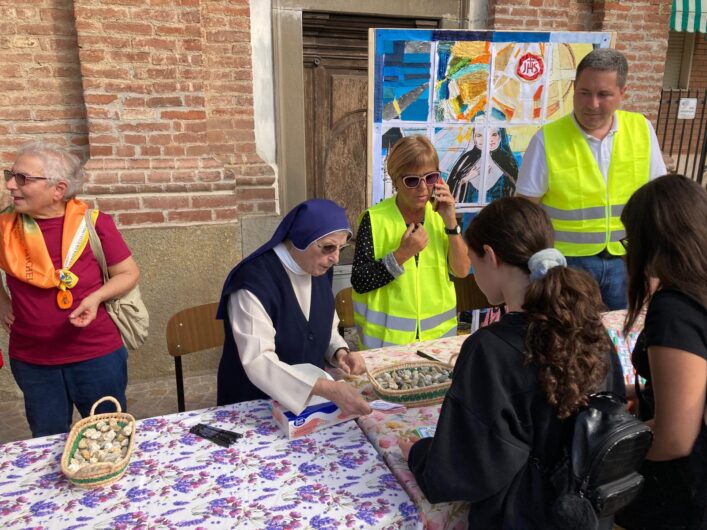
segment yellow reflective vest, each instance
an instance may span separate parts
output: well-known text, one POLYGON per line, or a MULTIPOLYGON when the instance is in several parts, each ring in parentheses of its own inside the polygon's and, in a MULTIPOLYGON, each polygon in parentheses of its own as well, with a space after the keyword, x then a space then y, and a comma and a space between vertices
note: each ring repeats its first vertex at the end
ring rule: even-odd
MULTIPOLYGON (((386 285, 363 294, 353 291, 354 315, 359 334, 359 344, 362 349, 367 349, 400 344, 408 344, 417 340, 426 340, 455 335, 457 326, 456 294, 453 282, 449 278, 447 255, 449 243, 443 220, 427 203, 423 224, 428 236, 428 245, 420 252, 418 262, 413 257, 403 265, 404 273, 386 285)), ((393 196, 369 209, 375 259, 379 260, 399 247, 401 238, 407 227, 393 196)))
POLYGON ((633 192, 649 180, 650 162, 650 132, 644 116, 640 114, 617 110, 618 128, 614 135, 611 158, 606 183, 602 175, 585 137, 570 113, 543 128, 548 175, 548 190, 542 199, 542 204, 552 221, 555 232, 555 247, 567 256, 585 256, 596 255, 606 248, 611 255, 624 255, 625 250, 618 240, 626 236, 620 217, 623 207, 633 192))

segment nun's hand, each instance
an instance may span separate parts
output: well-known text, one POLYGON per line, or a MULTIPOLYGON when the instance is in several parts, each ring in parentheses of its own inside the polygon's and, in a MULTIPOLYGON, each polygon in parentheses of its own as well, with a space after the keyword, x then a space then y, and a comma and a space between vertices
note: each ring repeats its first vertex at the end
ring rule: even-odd
POLYGON ((342 414, 348 416, 360 416, 369 414, 373 411, 365 400, 364 400, 359 391, 344 381, 335 382, 324 378, 319 378, 315 383, 312 393, 318 395, 335 403, 340 409, 342 414))
POLYGON ((345 348, 340 348, 335 354, 335 360, 336 366, 348 375, 362 375, 365 371, 365 361, 362 355, 358 352, 352 352, 345 348))

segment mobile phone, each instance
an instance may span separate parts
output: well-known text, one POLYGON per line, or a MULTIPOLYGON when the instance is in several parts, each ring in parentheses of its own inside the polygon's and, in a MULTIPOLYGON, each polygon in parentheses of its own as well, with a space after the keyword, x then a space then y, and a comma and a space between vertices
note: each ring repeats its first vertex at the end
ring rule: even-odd
POLYGON ((434 437, 435 432, 437 427, 433 426, 425 426, 423 427, 417 427, 415 430, 416 434, 421 438, 425 438, 434 437))
POLYGON ((211 441, 223 447, 228 447, 242 437, 242 434, 234 432, 203 424, 200 423, 190 428, 189 432, 195 435, 211 441))
POLYGON ((436 186, 433 186, 433 188, 429 199, 433 207, 433 210, 436 211, 438 206, 437 203, 436 190, 436 186))

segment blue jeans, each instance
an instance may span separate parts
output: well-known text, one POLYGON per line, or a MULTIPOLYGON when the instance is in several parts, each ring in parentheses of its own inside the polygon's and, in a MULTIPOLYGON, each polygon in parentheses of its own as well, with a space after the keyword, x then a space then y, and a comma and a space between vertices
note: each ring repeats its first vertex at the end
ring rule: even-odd
MULTIPOLYGON (((79 362, 60 365, 38 365, 10 359, 12 373, 24 396, 26 415, 33 436, 38 437, 68 432, 71 425, 74 404, 83 418, 88 416, 92 405, 100 398, 108 395, 114 397, 120 402, 122 409, 126 410, 125 392, 127 384, 127 349, 123 346, 117 350, 97 358, 79 362)), ((104 402, 97 408, 96 413, 113 412, 115 407, 111 402, 104 402)))
POLYGON ((598 283, 600 288, 602 299, 605 305, 611 310, 625 309, 627 306, 627 276, 625 262, 621 257, 605 258, 597 256, 575 257, 567 257, 568 266, 588 272, 598 283))

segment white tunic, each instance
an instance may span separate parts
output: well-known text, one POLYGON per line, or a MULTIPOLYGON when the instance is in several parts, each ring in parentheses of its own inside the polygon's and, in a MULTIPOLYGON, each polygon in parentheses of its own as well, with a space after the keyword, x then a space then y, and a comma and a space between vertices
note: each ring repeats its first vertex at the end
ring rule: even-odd
MULTIPOLYGON (((228 303, 230 322, 241 362, 250 381, 261 390, 278 401, 286 408, 297 415, 308 405, 313 385, 319 377, 324 377, 325 373, 312 364, 290 365, 281 361, 275 351, 275 328, 270 317, 257 297, 248 290, 238 289, 230 295, 228 303)), ((290 255, 285 245, 281 243, 273 249, 283 265, 290 280, 300 307, 305 317, 309 320, 311 297, 311 282, 312 276, 302 270, 290 255)), ((348 347, 338 332, 339 319, 335 312, 333 319, 330 342, 324 357, 328 362, 338 349, 348 347)))

